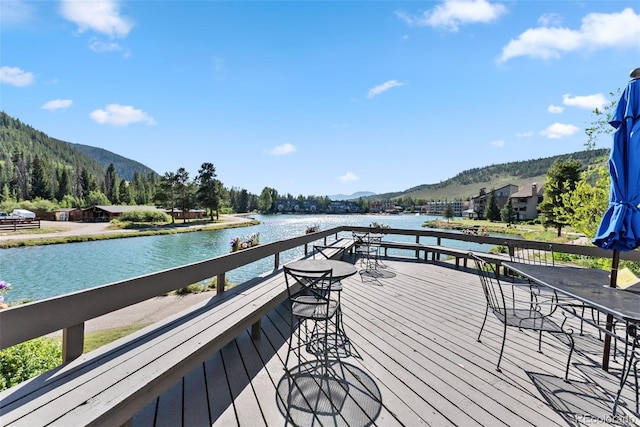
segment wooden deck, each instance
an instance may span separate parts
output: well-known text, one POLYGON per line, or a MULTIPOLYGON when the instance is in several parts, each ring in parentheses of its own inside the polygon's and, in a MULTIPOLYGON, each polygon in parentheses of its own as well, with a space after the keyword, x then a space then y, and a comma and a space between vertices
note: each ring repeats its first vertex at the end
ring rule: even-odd
POLYGON ((609 374, 600 369, 602 343, 588 333, 578 336, 568 383, 562 381, 569 346, 550 335, 543 335, 543 354, 537 353, 537 336, 533 333, 509 329, 501 373, 495 370, 501 339, 501 328, 495 317, 489 317, 480 343, 476 339, 486 306, 475 270, 457 269, 446 263, 429 263, 400 259, 385 259, 377 277, 358 274, 345 280, 342 298, 345 328, 350 339, 349 355, 333 365, 333 378, 300 372, 293 387, 285 376, 286 338, 289 332, 287 306, 281 305, 262 321, 262 338, 252 341, 250 328, 134 417, 133 426, 280 426, 284 425, 379 426, 457 425, 518 426, 582 425, 610 423, 616 425, 638 425, 638 416, 629 411, 635 404, 632 383, 624 389, 617 420, 611 418, 612 399, 616 390, 620 364, 612 361, 609 374))

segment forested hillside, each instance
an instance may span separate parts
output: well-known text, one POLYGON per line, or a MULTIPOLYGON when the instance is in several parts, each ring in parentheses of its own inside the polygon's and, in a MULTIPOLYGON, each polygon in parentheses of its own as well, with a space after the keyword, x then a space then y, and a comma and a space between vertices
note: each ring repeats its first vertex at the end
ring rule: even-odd
POLYGON ((427 200, 454 200, 459 199, 466 200, 472 195, 478 194, 479 189, 484 187, 488 190, 510 184, 521 186, 536 182, 540 185, 544 184, 547 172, 556 160, 574 159, 585 165, 606 161, 609 154, 609 149, 595 149, 544 158, 499 164, 475 168, 463 171, 451 178, 436 184, 423 184, 401 192, 382 194, 373 197, 377 199, 408 198, 427 200))
POLYGON ((105 169, 112 163, 118 176, 129 181, 133 180, 134 175, 136 172, 145 176, 151 173, 155 174, 155 171, 141 163, 137 161, 129 159, 104 149, 80 144, 70 143, 71 146, 77 150, 100 163, 105 169))
POLYGON ((52 166, 71 166, 79 170, 83 168, 89 173, 96 176, 103 176, 107 169, 88 156, 75 149, 68 143, 52 138, 17 119, 13 119, 4 112, 0 112, 0 188, 5 184, 20 178, 16 176, 16 169, 26 168, 33 163, 35 157, 48 160, 52 166))
POLYGON ((78 200, 86 198, 89 193, 98 191, 107 195, 110 200, 128 200, 140 203, 148 203, 153 195, 157 174, 149 168, 139 163, 102 149, 70 143, 53 138, 0 111, 0 189, 3 201, 10 199, 18 201, 38 198, 48 200, 54 199, 59 201, 68 196, 78 200), (121 185, 120 181, 132 182, 133 186, 121 185), (120 189, 124 194, 116 194, 120 189))

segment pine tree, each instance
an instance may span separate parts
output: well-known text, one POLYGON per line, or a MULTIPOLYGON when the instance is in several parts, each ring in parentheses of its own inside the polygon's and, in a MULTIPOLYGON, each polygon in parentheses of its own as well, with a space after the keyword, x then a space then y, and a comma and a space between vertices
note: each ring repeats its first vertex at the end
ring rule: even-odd
POLYGON ((212 221, 214 220, 213 216, 215 210, 216 219, 219 218, 219 212, 220 196, 218 190, 218 186, 216 182, 216 171, 214 165, 208 162, 206 162, 201 165, 196 180, 199 185, 197 192, 197 199, 204 207, 209 209, 212 221))
POLYGON ((492 189, 490 194, 488 203, 485 209, 484 215, 487 220, 492 221, 500 221, 500 210, 497 204, 497 196, 495 190, 496 189, 492 189))
POLYGON ((572 213, 570 205, 565 203, 562 195, 574 191, 577 183, 580 179, 582 165, 579 161, 570 159, 565 161, 559 160, 555 162, 548 172, 544 187, 544 197, 538 208, 543 215, 543 225, 546 227, 553 227, 557 229, 557 236, 560 236, 562 227, 569 224, 572 213))
POLYGON ((47 177, 45 165, 38 155, 36 155, 32 163, 31 184, 31 188, 30 195, 32 199, 36 198, 49 199, 51 198, 50 186, 47 177))
POLYGON ((443 210, 443 216, 447 221, 447 222, 454 217, 454 212, 453 208, 450 203, 447 203, 443 210))

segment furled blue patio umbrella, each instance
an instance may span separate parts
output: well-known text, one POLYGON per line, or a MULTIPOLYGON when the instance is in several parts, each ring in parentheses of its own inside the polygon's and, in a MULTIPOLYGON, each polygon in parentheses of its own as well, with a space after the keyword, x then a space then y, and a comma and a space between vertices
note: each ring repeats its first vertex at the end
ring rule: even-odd
MULTIPOLYGON (((620 251, 630 251, 640 246, 640 210, 638 206, 640 202, 640 67, 631 72, 631 79, 618 102, 616 110, 610 122, 615 129, 613 136, 613 146, 610 154, 609 169, 611 178, 610 203, 604 214, 593 242, 596 246, 613 250, 611 279, 610 286, 616 287, 620 251)), ((608 362, 611 336, 606 335, 603 359, 603 369, 608 369, 608 362)), ((607 329, 611 329, 612 317, 607 316, 607 329)))

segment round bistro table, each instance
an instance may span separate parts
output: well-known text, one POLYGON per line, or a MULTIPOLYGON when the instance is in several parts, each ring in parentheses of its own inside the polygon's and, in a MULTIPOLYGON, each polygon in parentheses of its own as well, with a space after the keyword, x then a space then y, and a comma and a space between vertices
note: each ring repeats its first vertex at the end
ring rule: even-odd
POLYGON ((332 277, 338 280, 341 280, 357 273, 357 269, 354 265, 344 261, 324 259, 304 259, 300 260, 294 261, 286 264, 287 267, 297 270, 301 270, 311 272, 317 271, 319 272, 326 271, 330 269, 332 270, 332 277))

